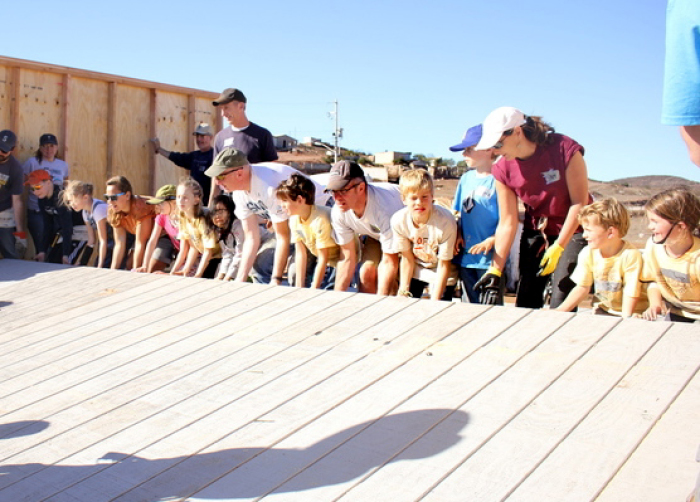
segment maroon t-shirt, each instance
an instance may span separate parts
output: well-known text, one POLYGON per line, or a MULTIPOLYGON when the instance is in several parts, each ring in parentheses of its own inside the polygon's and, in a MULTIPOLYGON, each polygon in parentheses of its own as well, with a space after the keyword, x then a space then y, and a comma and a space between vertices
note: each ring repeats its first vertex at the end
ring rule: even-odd
MULTIPOLYGON (((558 236, 572 203, 566 181, 566 170, 571 159, 576 152, 584 153, 583 147, 571 138, 560 134, 552 133, 549 143, 538 146, 534 154, 526 160, 519 159, 509 160, 502 158, 493 165, 492 172, 494 178, 513 190, 523 202, 526 208, 524 224, 524 229, 536 229, 540 216, 548 216, 548 223, 545 233, 552 236, 558 236)), ((589 194, 589 204, 593 199, 589 194)))

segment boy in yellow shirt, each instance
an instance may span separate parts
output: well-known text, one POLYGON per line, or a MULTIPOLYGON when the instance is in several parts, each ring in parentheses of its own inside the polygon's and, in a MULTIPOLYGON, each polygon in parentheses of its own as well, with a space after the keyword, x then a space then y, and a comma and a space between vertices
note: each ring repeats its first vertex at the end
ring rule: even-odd
POLYGON ((316 260, 311 287, 315 288, 333 289, 335 276, 335 268, 337 264, 339 253, 339 248, 332 236, 332 230, 329 207, 315 205, 315 185, 309 178, 298 174, 292 174, 289 179, 280 183, 275 194, 281 205, 289 215, 289 222, 291 241, 295 247, 294 263, 295 269, 295 286, 300 287, 306 287, 307 267, 312 261, 316 260))
POLYGON ((593 202, 582 209, 579 218, 588 245, 580 252, 576 268, 571 276, 572 281, 577 284, 564 301, 556 310, 561 311, 573 311, 587 296, 594 284, 596 300, 594 312, 625 317, 643 313, 648 305, 645 288, 639 281, 643 266, 643 260, 640 251, 623 239, 629 230, 630 220, 627 210, 614 197, 593 202))

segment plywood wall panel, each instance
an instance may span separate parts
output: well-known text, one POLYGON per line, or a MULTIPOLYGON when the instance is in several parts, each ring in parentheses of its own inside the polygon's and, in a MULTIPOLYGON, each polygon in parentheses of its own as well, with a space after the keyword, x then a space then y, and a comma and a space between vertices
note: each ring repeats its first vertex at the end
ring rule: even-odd
MULTIPOLYGON (((60 139, 63 98, 63 75, 23 69, 20 73, 19 94, 19 127, 17 131, 18 141, 15 151, 16 157, 22 162, 35 153, 39 146, 39 139, 42 134, 49 133, 57 135, 60 147, 63 143, 63 138, 60 139)), ((63 153, 59 147, 59 157, 63 157, 63 153)))
MULTIPOLYGON (((188 95, 161 91, 156 91, 155 120, 155 132, 160 141, 163 148, 170 151, 179 152, 187 152, 193 149, 193 137, 188 135, 188 95)), ((187 171, 177 166, 159 154, 156 160, 154 184, 155 189, 165 184, 171 183, 176 184, 179 179, 189 173, 187 171)))
POLYGON ((109 114, 108 97, 109 83, 82 78, 71 78, 70 81, 67 129, 68 142, 66 146, 66 159, 71 169, 71 177, 95 184, 96 194, 104 193, 107 168, 107 130, 109 114))
POLYGON ((149 158, 152 153, 152 148, 149 142, 150 99, 150 91, 146 89, 123 85, 116 85, 115 131, 114 136, 112 174, 117 175, 123 175, 130 181, 134 190, 138 194, 150 194, 149 158))
POLYGON ((0 66, 0 130, 7 129, 11 129, 11 111, 12 98, 11 75, 11 70, 6 66, 0 66))

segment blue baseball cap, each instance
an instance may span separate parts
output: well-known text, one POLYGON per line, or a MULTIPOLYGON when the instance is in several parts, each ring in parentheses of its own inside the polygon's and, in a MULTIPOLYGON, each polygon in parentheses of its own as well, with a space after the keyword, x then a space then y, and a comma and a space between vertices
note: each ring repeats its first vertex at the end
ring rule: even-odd
POLYGON ((468 129, 465 133, 461 143, 450 147, 449 150, 453 152, 461 151, 469 147, 477 144, 481 138, 482 134, 482 126, 483 125, 479 124, 468 129))

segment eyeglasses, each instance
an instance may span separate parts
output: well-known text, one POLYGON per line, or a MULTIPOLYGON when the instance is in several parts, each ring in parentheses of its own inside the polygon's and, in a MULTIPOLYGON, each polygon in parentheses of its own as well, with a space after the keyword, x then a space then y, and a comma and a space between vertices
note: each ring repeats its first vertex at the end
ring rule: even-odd
POLYGON ((242 169, 243 168, 237 168, 229 170, 228 170, 216 176, 216 179, 220 181, 224 179, 227 176, 232 173, 242 169))
POLYGON ((331 192, 335 195, 344 195, 362 183, 357 183, 347 188, 336 190, 331 190, 331 192))
POLYGON ((503 139, 513 134, 514 130, 514 128, 511 129, 503 132, 501 137, 497 143, 493 145, 492 149, 499 149, 503 147, 503 139))
POLYGON ((125 195, 125 191, 114 195, 110 195, 106 194, 104 196, 107 201, 116 201, 120 196, 125 195))

